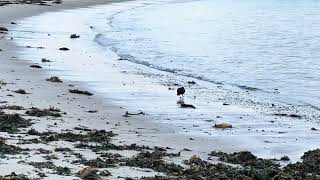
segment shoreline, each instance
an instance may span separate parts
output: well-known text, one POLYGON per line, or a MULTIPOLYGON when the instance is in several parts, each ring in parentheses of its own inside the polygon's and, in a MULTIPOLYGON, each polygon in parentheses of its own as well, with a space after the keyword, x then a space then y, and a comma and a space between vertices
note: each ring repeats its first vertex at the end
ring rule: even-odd
MULTIPOLYGON (((66 81, 62 83, 53 83, 45 80, 48 76, 47 72, 42 69, 31 69, 29 66, 34 63, 19 60, 14 57, 19 48, 8 39, 0 39, 0 48, 4 50, 0 54, 2 60, 0 69, 1 73, 1 80, 9 84, 1 85, 1 101, 8 101, 7 105, 17 105, 22 106, 28 109, 32 107, 43 108, 48 108, 52 106, 58 108, 62 111, 62 118, 58 118, 45 116, 40 118, 27 116, 20 110, 3 110, 7 113, 19 113, 23 117, 32 118, 35 123, 31 126, 43 136, 42 132, 68 132, 67 129, 72 132, 74 128, 79 127, 81 133, 85 132, 85 129, 97 129, 98 126, 107 131, 111 130, 119 135, 114 137, 112 142, 119 145, 137 143, 138 145, 143 144, 153 146, 160 146, 172 144, 170 152, 175 153, 181 152, 181 157, 178 158, 177 162, 188 159, 194 154, 206 159, 213 146, 211 139, 198 139, 195 141, 189 141, 194 136, 188 137, 183 135, 175 134, 173 129, 168 129, 160 125, 155 126, 156 124, 148 121, 148 116, 143 117, 139 116, 130 118, 122 117, 126 111, 112 104, 107 104, 100 99, 99 95, 89 96, 85 96, 67 93, 69 89, 79 88, 81 90, 86 90, 81 83, 66 81), (25 89, 29 94, 24 95, 11 92, 19 89, 25 89), (194 150, 191 147, 201 147, 200 149, 194 150), (94 119, 94 121, 88 121, 88 119, 94 119), (98 111, 91 113, 88 111, 98 111), (7 96, 8 94, 14 96, 7 96)), ((17 162, 8 162, 9 164, 1 164, 0 168, 8 170, 1 175, 7 175, 14 171, 20 174, 26 173, 32 176, 36 175, 30 165, 21 165, 21 169, 15 167, 19 163, 17 162), (12 169, 8 168, 12 165, 12 169)), ((64 153, 60 154, 53 149, 59 147, 69 147, 75 151, 70 145, 70 142, 59 141, 51 144, 37 144, 36 146, 43 147, 54 151, 62 161, 64 153)), ((139 177, 157 174, 162 175, 154 172, 148 174, 143 171, 129 168, 127 176, 135 176, 139 177)), ((1 26, 5 26, 10 27, 15 25, 9 25, 10 21, 15 21, 18 16, 13 16, 14 20, 9 18, 15 12, 10 10, 10 14, 1 21, 1 26), (3 24, 5 20, 9 24, 3 24)), ((17 144, 18 135, 11 136, 5 133, 0 133, 7 138, 7 143, 13 144, 17 144)), ((47 7, 32 7, 29 15, 34 15, 34 9, 40 8, 43 12, 49 10, 62 10, 57 7, 51 9, 47 7)), ((85 7, 89 5, 97 5, 90 2, 78 5, 71 3, 62 8, 77 7, 85 7)), ((85 167, 77 165, 71 167, 73 175, 85 167)), ((81 152, 89 157, 95 157, 98 155, 85 151, 81 152)), ((121 169, 109 170, 114 175, 121 174, 121 169)), ((20 147, 33 149, 35 144, 27 144, 20 147)), ((38 152, 32 152, 38 157, 33 160, 38 161, 42 159, 38 152)), ((30 127, 22 130, 22 134, 29 131, 30 127)), ((28 160, 28 157, 23 157, 24 161, 28 160)), ((234 150, 224 150, 231 153, 234 150)), ((0 13, 6 14, 6 10, 0 13)), ((26 16, 22 12, 21 16, 26 16)), ((69 161, 75 160, 71 158, 69 161)), ((31 137, 26 136, 27 139, 31 137)))

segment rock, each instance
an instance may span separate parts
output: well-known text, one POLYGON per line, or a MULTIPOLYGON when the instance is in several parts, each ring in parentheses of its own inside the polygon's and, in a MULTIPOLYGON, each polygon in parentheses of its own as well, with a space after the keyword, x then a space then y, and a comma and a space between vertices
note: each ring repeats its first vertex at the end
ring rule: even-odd
POLYGON ((59 49, 59 50, 64 51, 69 51, 70 49, 66 47, 62 47, 60 48, 59 49))
POLYGON ((30 67, 35 68, 43 68, 39 65, 30 65, 30 67))
POLYGON ((27 94, 27 92, 23 89, 19 89, 12 92, 14 92, 20 94, 27 94))
POLYGON ((0 27, 0 31, 10 31, 8 29, 4 27, 0 27))
POLYGON ((51 62, 51 61, 45 58, 41 59, 41 62, 51 62))
POLYGON ((276 116, 290 117, 295 118, 300 118, 298 119, 303 118, 299 115, 295 114, 291 114, 279 113, 274 113, 276 114, 272 114, 276 116))
POLYGON ((188 81, 188 84, 196 84, 196 82, 194 81, 188 81))
POLYGON ((80 36, 76 34, 74 34, 70 35, 70 37, 71 39, 80 38, 80 36))
POLYGON ((58 83, 62 83, 63 82, 60 78, 56 76, 52 76, 52 77, 46 79, 46 81, 54 82, 58 83))
POLYGON ((103 170, 105 171, 100 172, 100 176, 111 176, 111 173, 107 170, 103 170))
POLYGON ((193 105, 189 104, 181 104, 181 108, 191 108, 195 109, 197 108, 193 105))
POLYGON ((310 129, 314 131, 319 130, 313 127, 310 129))
POLYGON ((215 124, 214 127, 217 128, 222 128, 223 129, 228 128, 232 128, 232 125, 227 123, 223 123, 219 124, 215 124))

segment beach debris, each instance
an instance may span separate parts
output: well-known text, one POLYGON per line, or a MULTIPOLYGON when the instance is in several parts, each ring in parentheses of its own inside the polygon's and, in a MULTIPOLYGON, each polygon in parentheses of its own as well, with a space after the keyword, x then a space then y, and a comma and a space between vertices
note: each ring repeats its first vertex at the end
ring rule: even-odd
POLYGON ((231 128, 234 127, 230 124, 226 123, 222 123, 220 124, 216 124, 215 123, 214 128, 219 128, 223 129, 227 128, 231 128))
MULTIPOLYGON (((29 180, 29 178, 25 175, 19 174, 17 175, 16 173, 12 172, 10 175, 0 176, 0 180, 29 180)), ((1 7, 1 3, 0 5, 1 7)))
POLYGON ((0 27, 0 31, 10 31, 8 29, 4 27, 0 27))
POLYGON ((24 150, 19 147, 11 145, 9 145, 5 143, 5 139, 4 138, 0 138, 0 158, 3 158, 4 154, 17 154, 21 152, 22 151, 24 150))
POLYGON ((46 79, 46 81, 54 82, 58 83, 62 83, 63 82, 60 78, 56 76, 52 76, 52 77, 46 79))
POLYGON ((285 155, 286 156, 281 157, 280 160, 283 161, 290 161, 290 158, 289 157, 285 155))
POLYGON ((181 108, 191 108, 196 109, 196 107, 195 106, 191 104, 187 104, 183 103, 182 105, 181 103, 181 108))
POLYGON ((183 167, 179 165, 172 163, 167 162, 162 159, 163 157, 167 156, 172 157, 176 157, 180 156, 180 153, 175 154, 173 153, 168 153, 165 151, 163 151, 155 149, 153 152, 147 151, 143 151, 137 155, 132 158, 126 160, 125 165, 130 166, 144 168, 149 168, 154 170, 158 172, 173 173, 177 173, 177 174, 182 171, 183 171, 183 167))
POLYGON ((45 63, 48 62, 53 62, 51 60, 44 58, 43 59, 42 57, 41 62, 45 63))
POLYGON ((79 171, 78 174, 81 179, 90 180, 95 180, 100 179, 98 175, 97 174, 98 170, 96 168, 88 167, 86 168, 85 168, 79 171))
POLYGON ((193 85, 197 83, 194 81, 188 81, 187 83, 191 85, 193 85))
POLYGON ((231 104, 228 103, 223 103, 223 106, 227 106, 231 104))
POLYGON ((44 169, 50 169, 54 170, 54 172, 55 174, 68 176, 71 175, 71 171, 70 168, 66 167, 57 166, 51 161, 47 161, 43 162, 29 162, 28 164, 35 167, 36 168, 41 170, 44 169))
POLYGON ((97 113, 99 111, 95 110, 90 110, 86 112, 90 113, 97 113))
POLYGON ((83 91, 76 89, 69 89, 70 94, 71 93, 80 94, 91 96, 95 94, 92 93, 87 91, 83 91))
POLYGON ((291 179, 317 179, 319 178, 315 178, 319 175, 320 167, 320 149, 314 149, 316 150, 311 150, 307 152, 306 151, 302 157, 301 156, 302 162, 291 163, 286 166, 283 168, 283 172, 287 174, 288 175, 290 175, 291 179))
POLYGON ((113 175, 111 174, 112 173, 108 171, 108 170, 104 170, 100 172, 99 175, 101 176, 105 176, 105 177, 113 175))
POLYGON ((303 117, 301 116, 296 114, 292 114, 280 113, 274 113, 276 114, 272 114, 276 116, 288 117, 297 118, 301 119, 303 117))
POLYGON ((55 4, 61 4, 62 2, 62 0, 56 0, 51 3, 55 4))
POLYGON ((12 22, 9 24, 16 25, 18 23, 12 22))
POLYGON ((62 175, 67 176, 71 175, 71 169, 67 167, 66 167, 59 166, 55 168, 55 173, 59 175, 62 175))
POLYGON ((310 129, 314 131, 319 130, 313 127, 310 129))
POLYGON ((70 37, 71 39, 80 38, 80 35, 74 34, 70 35, 70 37))
POLYGON ((17 110, 25 110, 25 108, 21 106, 13 105, 2 105, 1 107, 0 105, 0 109, 17 110))
POLYGON ((39 65, 30 65, 31 68, 43 68, 39 65))
POLYGON ((1 113, 0 116, 0 131, 5 132, 14 133, 20 131, 17 129, 21 128, 25 128, 32 125, 30 124, 32 124, 30 120, 22 118, 19 114, 15 113, 16 114, 11 114, 1 113))
POLYGON ((0 80, 0 85, 7 85, 8 83, 3 80, 0 80))
POLYGON ((59 49, 59 50, 64 51, 69 51, 70 49, 66 47, 62 47, 60 48, 59 49))
POLYGON ((92 130, 94 131, 90 131, 85 134, 76 134, 71 132, 61 133, 39 133, 38 136, 40 136, 40 139, 46 142, 57 141, 61 140, 71 142, 92 142, 103 143, 107 143, 112 139, 110 138, 116 135, 112 131, 98 130, 92 130))
POLYGON ((63 116, 59 113, 61 111, 59 110, 60 111, 49 109, 40 109, 33 107, 27 111, 26 112, 27 115, 32 116, 40 117, 47 116, 59 117, 63 116))
POLYGON ((133 115, 144 115, 146 114, 142 111, 141 111, 137 113, 129 113, 127 110, 124 116, 123 114, 123 117, 129 117, 133 115))
POLYGON ((13 92, 20 94, 29 94, 23 89, 19 89, 14 91, 13 92))

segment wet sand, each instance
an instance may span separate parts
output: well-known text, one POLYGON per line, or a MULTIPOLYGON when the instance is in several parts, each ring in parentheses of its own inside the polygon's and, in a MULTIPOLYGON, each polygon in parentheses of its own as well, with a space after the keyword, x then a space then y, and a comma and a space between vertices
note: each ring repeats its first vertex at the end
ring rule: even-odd
MULTIPOLYGON (((5 138, 8 144, 16 145, 27 139, 32 138, 25 133, 32 128, 40 132, 64 132, 72 130, 76 127, 84 127, 90 129, 103 129, 114 132, 118 134, 112 141, 116 144, 141 144, 153 146, 169 146, 173 148, 173 152, 179 152, 185 148, 192 149, 196 147, 202 146, 201 151, 195 152, 186 151, 182 154, 185 159, 193 154, 202 154, 205 156, 212 146, 209 140, 199 141, 192 141, 187 137, 175 134, 173 129, 161 126, 148 121, 148 116, 138 116, 124 117, 126 110, 116 106, 102 102, 100 95, 88 96, 69 93, 69 89, 76 89, 87 90, 82 85, 77 82, 64 81, 63 83, 54 83, 45 80, 50 77, 44 69, 31 68, 32 63, 19 60, 15 55, 20 48, 10 38, 10 29, 16 25, 10 23, 20 18, 36 15, 42 12, 55 11, 70 8, 84 7, 109 2, 87 1, 80 2, 76 1, 66 1, 62 4, 51 7, 32 5, 13 5, 1 7, 1 26, 9 29, 8 33, 1 34, 0 47, 1 50, 0 55, 1 60, 0 73, 1 80, 7 84, 1 85, 1 105, 14 105, 21 106, 27 109, 35 107, 42 109, 52 107, 58 108, 65 113, 60 117, 53 117, 49 116, 41 117, 32 117, 25 114, 25 110, 12 110, 4 109, 5 112, 10 114, 19 113, 23 118, 32 119, 33 124, 32 127, 22 128, 18 134, 9 134, 5 132, 1 132, 1 137, 5 138), (12 92, 19 89, 24 89, 28 94, 21 94, 12 92)), ((2 170, 0 175, 7 175, 14 171, 17 174, 24 174, 30 177, 39 177, 37 174, 38 169, 27 163, 33 161, 37 162, 44 161, 42 154, 36 151, 40 148, 52 150, 58 147, 68 147, 72 148, 72 144, 61 141, 51 143, 29 144, 17 145, 23 148, 31 149, 24 155, 9 155, 8 160, 2 159, 0 166, 2 170)), ((142 175, 154 174, 131 168, 127 168, 124 174, 121 167, 110 170, 115 178, 118 174, 124 177, 128 176, 139 177, 142 175)), ((80 170, 87 166, 70 164, 73 158, 62 158, 53 163, 67 166, 72 169, 72 174, 76 174, 80 170)), ((83 155, 88 158, 97 156, 84 150, 80 151, 83 155)), ((49 178, 62 178, 53 174, 49 175, 52 170, 44 169, 49 178)), ((58 156, 64 156, 64 153, 54 152, 58 156)), ((67 178, 73 179, 76 175, 67 178)))
MULTIPOLYGON (((28 125, 13 133, 1 132, 1 137, 6 138, 5 143, 27 149, 23 153, 11 154, 5 154, 7 158, 1 159, 0 169, 0 175, 7 175, 13 172, 31 177, 40 177, 42 172, 50 179, 70 179, 79 178, 78 172, 91 165, 75 161, 93 159, 100 156, 102 152, 92 152, 89 147, 77 148, 79 143, 99 145, 100 140, 82 141, 69 134, 68 138, 62 136, 61 133, 80 133, 85 134, 99 130, 112 131, 118 135, 110 136, 112 144, 120 147, 110 149, 112 153, 118 153, 126 157, 131 157, 143 150, 149 150, 148 148, 131 146, 125 148, 121 145, 145 145, 152 148, 156 146, 163 147, 168 147, 168 152, 181 154, 172 157, 168 161, 181 162, 188 159, 195 154, 206 160, 210 151, 217 150, 228 152, 243 150, 236 147, 230 147, 223 145, 234 142, 233 136, 222 139, 218 136, 214 138, 192 134, 177 133, 175 128, 150 121, 151 115, 128 115, 131 117, 124 117, 127 110, 103 100, 104 97, 98 94, 91 96, 69 93, 70 89, 88 90, 84 84, 77 82, 63 80, 63 83, 56 83, 45 80, 51 76, 42 68, 33 68, 29 66, 35 63, 20 60, 16 55, 23 47, 19 47, 11 41, 10 30, 16 25, 11 23, 18 19, 35 15, 42 12, 81 7, 85 7, 90 5, 103 4, 109 2, 87 1, 78 2, 70 0, 54 7, 27 5, 13 5, 1 7, 0 14, 1 18, 0 25, 9 29, 8 33, 0 34, 0 60, 0 78, 1 82, 0 97, 1 105, 15 105, 25 107, 21 110, 12 110, 8 107, 4 107, 4 114, 17 114, 26 119, 31 119, 32 125, 28 125), (55 108, 61 109, 59 117, 46 114, 40 117, 36 117, 25 113, 33 107, 45 109, 52 107, 50 113, 56 113, 55 108), (48 165, 40 168, 31 162, 47 162, 48 159, 54 163, 55 167, 48 165), (71 168, 71 172, 58 173, 58 166, 71 168), (26 90, 26 95, 14 92, 19 89, 26 90), (54 140, 46 140, 51 134, 55 136, 54 140), (45 149, 51 152, 44 152, 40 149, 45 149), (35 143, 30 139, 38 139, 35 143), (46 155, 53 156, 49 159, 46 155), (60 148, 71 148, 66 150, 60 148), (29 130, 34 129, 35 133, 29 130)), ((110 171, 113 176, 101 177, 108 179, 123 177, 136 177, 162 175, 163 172, 156 172, 126 165, 99 169, 100 174, 104 170, 110 171)), ((109 139, 107 133, 98 131, 102 137, 109 139)), ((237 127, 242 126, 235 121, 231 123, 237 127)), ((216 162, 216 158, 209 158, 209 162, 216 162)), ((260 129, 265 125, 258 125, 260 129)), ((310 130, 308 125, 305 130, 310 130)), ((288 163, 284 160, 283 164, 288 163)))

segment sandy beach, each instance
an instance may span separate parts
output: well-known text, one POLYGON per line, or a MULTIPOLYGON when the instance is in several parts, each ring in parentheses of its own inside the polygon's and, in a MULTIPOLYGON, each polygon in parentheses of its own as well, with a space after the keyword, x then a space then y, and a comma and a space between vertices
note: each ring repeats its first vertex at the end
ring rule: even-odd
MULTIPOLYGON (((256 122, 255 117, 261 117, 249 111, 217 102, 217 114, 231 118, 227 122, 234 126, 234 131, 227 128, 214 128, 215 122, 224 123, 224 121, 206 121, 205 126, 198 127, 195 122, 186 126, 178 124, 180 131, 173 125, 152 121, 156 118, 147 112, 128 109, 110 101, 102 93, 92 91, 86 83, 54 77, 48 68, 51 62, 47 61, 49 57, 37 56, 39 63, 31 61, 19 59, 19 54, 25 49, 46 49, 46 47, 22 47, 15 43, 16 38, 11 31, 20 27, 19 20, 38 15, 45 12, 56 12, 69 9, 85 8, 90 6, 103 5, 110 3, 120 3, 120 1, 86 1, 66 0, 59 4, 53 4, 49 1, 50 6, 23 4, 4 5, 0 7, 0 27, 5 27, 9 31, 0 31, 0 127, 1 131, 0 152, 0 175, 10 178, 31 179, 208 179, 302 179, 306 178, 315 179, 319 178, 319 150, 311 151, 305 155, 301 164, 296 163, 306 150, 315 149, 319 144, 314 142, 310 137, 319 135, 316 126, 306 120, 305 124, 297 127, 293 121, 302 117, 292 114, 283 114, 272 116, 267 115, 267 122, 256 122), (197 135, 193 133, 182 133, 184 130, 198 129, 218 134, 214 137, 197 135), (267 137, 281 139, 283 133, 283 143, 267 142, 267 137), (244 150, 256 151, 258 155, 264 155, 264 159, 259 159, 249 152, 239 152, 244 150), (260 145, 254 148, 249 145, 255 140, 260 145), (245 123, 238 121, 247 115, 249 120, 245 123), (242 141, 243 136, 249 140, 242 141), (277 124, 282 125, 277 130, 277 124), (287 155, 293 160, 287 159, 287 155), (241 153, 228 154, 235 152, 241 153)), ((129 81, 138 77, 128 77, 117 73, 111 68, 105 76, 120 82, 129 81)), ((165 95, 171 93, 166 86, 154 86, 161 90, 166 89, 165 95)), ((104 57, 97 55, 91 55, 98 62, 103 61, 104 57)), ((74 56, 80 59, 82 55, 74 56)), ((139 86, 138 79, 135 85, 139 86)), ((59 74, 58 70, 53 74, 59 74)), ((219 119, 218 115, 213 119, 219 119)))

